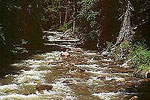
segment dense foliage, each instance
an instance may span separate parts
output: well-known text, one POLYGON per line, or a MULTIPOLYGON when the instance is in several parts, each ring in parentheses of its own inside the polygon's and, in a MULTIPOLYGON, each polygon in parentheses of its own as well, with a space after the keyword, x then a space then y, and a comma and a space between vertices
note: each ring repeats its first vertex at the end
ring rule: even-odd
MULTIPOLYGON (((116 0, 118 1, 110 0, 35 0, 0 0, 0 53, 0 59, 5 58, 5 55, 11 54, 15 53, 16 48, 23 47, 27 49, 36 49, 40 47, 42 43, 42 31, 46 30, 61 31, 66 32, 69 28, 74 36, 78 37, 81 41, 81 45, 90 48, 90 49, 95 48, 100 48, 101 51, 105 46, 108 41, 114 43, 119 32, 123 19, 122 15, 126 12, 128 0, 116 0)), ((150 33, 149 35, 150 30, 149 25, 150 27, 150 0, 129 0, 131 3, 134 9, 131 13, 132 13, 131 18, 131 25, 135 32, 134 39, 133 43, 137 43, 137 41, 143 41, 144 39, 144 44, 150 45, 150 33)))
POLYGON ((14 54, 15 53, 19 53, 16 51, 16 47, 18 49, 20 47, 24 48, 24 47, 28 49, 39 48, 39 47, 42 43, 42 30, 40 24, 40 19, 41 21, 40 14, 40 6, 37 6, 41 4, 40 3, 39 1, 30 1, 26 0, 22 1, 18 0, 1 0, 0 3, 0 42, 0 56, 1 62, 8 57, 11 59, 9 59, 10 61, 14 54))

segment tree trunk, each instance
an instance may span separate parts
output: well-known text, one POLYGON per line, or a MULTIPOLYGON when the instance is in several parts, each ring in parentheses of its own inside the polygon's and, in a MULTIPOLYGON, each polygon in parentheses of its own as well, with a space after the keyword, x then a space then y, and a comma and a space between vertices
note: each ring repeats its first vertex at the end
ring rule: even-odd
POLYGON ((24 39, 29 42, 25 45, 26 48, 33 49, 37 49, 41 47, 42 45, 42 31, 40 25, 39 9, 39 7, 37 6, 39 2, 40 1, 32 1, 24 0, 24 39), (31 7, 28 6, 31 5, 31 7))
POLYGON ((133 10, 133 8, 130 2, 128 1, 127 9, 124 15, 124 16, 121 29, 120 28, 119 36, 118 37, 115 45, 118 45, 122 42, 126 40, 127 41, 131 41, 134 33, 131 26, 131 19, 130 21, 131 14, 131 10, 133 10))
POLYGON ((102 17, 101 21, 102 19, 102 25, 100 34, 100 38, 99 41, 100 39, 99 47, 100 45, 100 49, 101 51, 104 47, 105 49, 106 43, 106 38, 107 38, 109 34, 108 33, 108 26, 109 28, 108 21, 108 0, 102 0, 101 3, 101 14, 102 12, 101 19, 102 17))
MULTIPOLYGON (((24 0, 24 39, 29 42, 30 40, 29 39, 30 35, 31 27, 29 20, 29 19, 28 15, 29 17, 28 10, 28 4, 27 0, 24 0)), ((25 48, 29 48, 29 44, 27 44, 26 43, 25 48)))
MULTIPOLYGON (((62 24, 62 13, 61 8, 60 9, 59 12, 59 23, 61 27, 62 24)), ((60 6, 61 7, 61 0, 59 3, 59 8, 60 6)))
POLYGON ((76 21, 76 4, 77 4, 76 0, 74 2, 73 9, 74 13, 73 14, 73 23, 72 28, 72 32, 75 33, 76 21))
POLYGON ((65 18, 64 22, 67 23, 68 21, 68 4, 65 11, 65 18))

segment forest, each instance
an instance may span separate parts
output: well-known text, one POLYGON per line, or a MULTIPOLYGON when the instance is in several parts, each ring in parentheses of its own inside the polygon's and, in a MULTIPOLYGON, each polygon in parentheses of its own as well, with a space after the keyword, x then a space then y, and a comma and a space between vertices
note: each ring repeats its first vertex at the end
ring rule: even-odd
MULTIPOLYGON (((83 65, 89 65, 88 59, 95 59, 98 63, 90 62, 90 64, 97 64, 100 66, 106 66, 106 70, 103 71, 109 73, 127 73, 129 78, 117 78, 123 76, 119 75, 115 80, 111 79, 111 84, 116 85, 118 82, 124 84, 115 90, 111 90, 95 86, 98 81, 95 80, 90 88, 92 92, 101 94, 98 99, 96 98, 97 94, 92 94, 92 97, 89 96, 91 92, 87 93, 87 89, 86 85, 81 86, 83 90, 79 97, 78 94, 79 90, 75 89, 81 87, 75 84, 68 87, 75 91, 69 95, 72 99, 67 99, 68 95, 67 92, 64 96, 56 95, 60 99, 52 98, 48 99, 49 96, 44 98, 39 96, 35 100, 97 100, 101 99, 104 100, 112 100, 112 98, 107 98, 111 95, 106 93, 103 98, 102 93, 124 91, 122 88, 131 93, 131 87, 128 83, 132 80, 132 88, 135 88, 136 95, 127 96, 122 100, 137 100, 138 97, 141 100, 148 100, 148 95, 149 91, 145 89, 150 87, 149 85, 150 71, 150 5, 150 0, 0 0, 0 70, 0 99, 7 100, 6 93, 10 94, 17 93, 16 90, 21 94, 28 97, 19 96, 17 97, 11 95, 7 98, 17 98, 9 100, 18 100, 18 98, 22 98, 21 100, 27 100, 24 98, 30 98, 28 95, 34 94, 36 90, 45 95, 41 90, 51 90, 50 85, 43 85, 40 80, 33 81, 35 89, 26 89, 27 92, 15 89, 12 89, 8 91, 3 89, 2 85, 19 84, 25 84, 28 80, 18 83, 6 78, 7 75, 17 74, 20 77, 22 70, 33 70, 32 74, 40 70, 42 71, 47 68, 35 70, 25 67, 32 65, 28 62, 23 63, 22 67, 17 67, 12 63, 17 63, 25 60, 32 59, 33 61, 42 59, 44 56, 36 57, 49 52, 53 54, 45 55, 51 57, 56 56, 52 60, 61 67, 62 72, 58 71, 59 67, 49 69, 54 74, 45 76, 44 75, 46 82, 54 82, 52 87, 55 88, 56 82, 55 84, 56 77, 63 76, 63 71, 67 73, 73 70, 77 71, 75 75, 79 76, 81 81, 85 77, 89 78, 91 73, 87 74, 90 69, 86 69, 76 66, 83 65), (138 88, 136 87, 140 80, 143 80, 140 84, 146 87, 142 90, 141 85, 138 88), (143 93, 147 92, 147 95, 137 95, 139 92, 143 93), (65 69, 64 67, 69 68, 65 66, 70 66, 73 68, 65 69), (59 58, 63 61, 60 64, 58 60, 59 58), (89 51, 89 55, 83 55, 89 51), (2 82, 5 80, 12 82, 2 82), (57 37, 59 40, 55 41, 57 37), (95 51, 97 55, 94 55, 95 51), (76 53, 82 53, 77 55, 76 53), (59 56, 57 60, 57 54, 59 56), (78 98, 75 98, 77 94, 78 98)), ((106 82, 107 77, 99 75, 95 77, 102 79, 106 85, 108 80, 106 82)), ((47 65, 40 65, 43 66, 48 66, 52 64, 50 59, 47 65)), ((120 93, 114 100, 120 100, 120 93)), ((103 70, 99 66, 96 70, 103 70)), ((65 80, 64 83, 68 84, 68 80, 65 80)), ((17 78, 13 76, 12 80, 17 78)), ((76 76, 67 76, 71 78, 76 76)), ((33 100, 35 99, 32 98, 28 100, 33 100)), ((115 97, 114 94, 110 96, 115 97)), ((35 66, 39 66, 36 63, 35 66)), ((25 89, 25 86, 21 88, 25 89)))

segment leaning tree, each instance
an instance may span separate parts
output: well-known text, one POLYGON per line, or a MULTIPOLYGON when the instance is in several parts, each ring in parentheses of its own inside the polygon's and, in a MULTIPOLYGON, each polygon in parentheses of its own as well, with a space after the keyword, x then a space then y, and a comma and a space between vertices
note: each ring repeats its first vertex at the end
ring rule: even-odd
POLYGON ((130 2, 128 0, 127 8, 126 12, 122 15, 125 17, 123 19, 122 25, 118 36, 117 39, 116 44, 114 45, 119 45, 121 42, 126 41, 130 42, 131 41, 134 34, 134 31, 132 30, 131 21, 131 12, 133 9, 133 8, 130 2))

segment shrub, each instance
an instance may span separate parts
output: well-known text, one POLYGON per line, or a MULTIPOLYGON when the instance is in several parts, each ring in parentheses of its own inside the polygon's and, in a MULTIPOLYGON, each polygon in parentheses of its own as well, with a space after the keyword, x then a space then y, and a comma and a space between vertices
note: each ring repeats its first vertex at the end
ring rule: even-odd
POLYGON ((149 51, 145 49, 143 48, 145 47, 140 46, 138 47, 136 47, 136 49, 131 51, 129 54, 129 58, 127 59, 131 59, 131 61, 134 65, 138 66, 136 65, 146 64, 150 64, 150 51, 149 51))
POLYGON ((134 46, 133 50, 129 53, 128 58, 129 59, 130 59, 131 64, 135 66, 136 66, 134 73, 135 76, 137 77, 148 78, 149 76, 148 75, 150 72, 150 51, 144 48, 146 47, 137 45, 135 46, 134 46))

